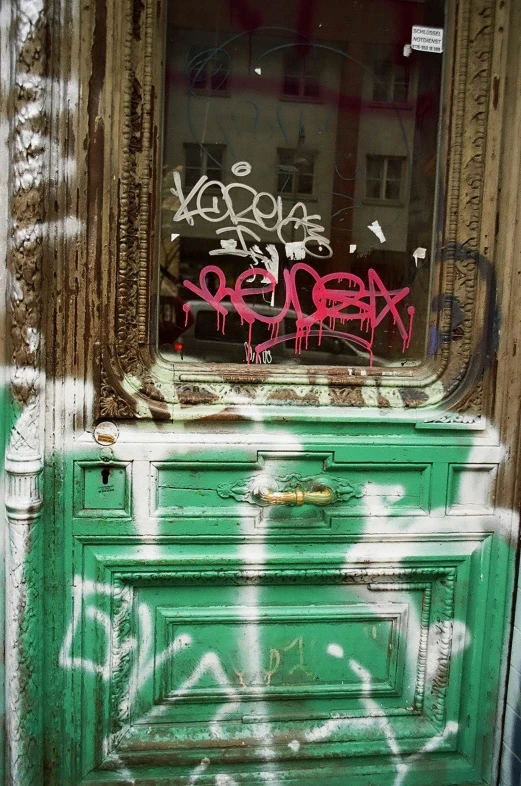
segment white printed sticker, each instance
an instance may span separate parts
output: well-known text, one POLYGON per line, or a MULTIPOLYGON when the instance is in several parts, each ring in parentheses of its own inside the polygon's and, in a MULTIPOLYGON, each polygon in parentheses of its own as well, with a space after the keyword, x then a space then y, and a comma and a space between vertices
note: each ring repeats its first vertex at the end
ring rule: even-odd
POLYGON ((385 236, 382 228, 377 219, 367 226, 377 237, 383 244, 386 240, 385 236))
POLYGON ((443 28, 416 26, 412 26, 411 49, 426 52, 443 53, 443 28))
POLYGON ((426 257, 427 249, 422 247, 417 247, 419 248, 416 248, 412 255, 413 255, 414 260, 416 268, 418 268, 419 264, 419 260, 424 260, 426 257))

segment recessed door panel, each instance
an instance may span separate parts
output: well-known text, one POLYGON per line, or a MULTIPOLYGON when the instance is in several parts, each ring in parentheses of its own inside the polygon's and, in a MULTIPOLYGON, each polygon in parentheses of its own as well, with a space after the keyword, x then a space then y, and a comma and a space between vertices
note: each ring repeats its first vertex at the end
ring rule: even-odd
POLYGON ((385 779, 395 770, 388 756, 403 756, 403 768, 417 760, 452 762, 442 783, 466 783, 472 768, 472 746, 461 727, 462 709, 474 706, 481 690, 474 668, 488 634, 485 623, 491 566, 498 557, 490 535, 417 539, 416 545, 398 544, 395 534, 383 532, 368 561, 349 556, 349 547, 280 544, 269 560, 253 549, 245 562, 242 547, 172 545, 159 540, 156 545, 103 545, 92 540, 78 551, 78 567, 83 564, 81 611, 71 624, 61 655, 62 667, 79 672, 78 688, 86 714, 98 717, 97 744, 85 769, 103 780, 103 771, 117 772, 123 763, 133 773, 149 760, 167 780, 170 766, 179 774, 207 760, 213 771, 228 774, 239 761, 253 782, 263 782, 257 768, 269 757, 277 761, 283 777, 304 778, 310 759, 342 760, 345 774, 364 768, 367 756, 379 758, 385 779))

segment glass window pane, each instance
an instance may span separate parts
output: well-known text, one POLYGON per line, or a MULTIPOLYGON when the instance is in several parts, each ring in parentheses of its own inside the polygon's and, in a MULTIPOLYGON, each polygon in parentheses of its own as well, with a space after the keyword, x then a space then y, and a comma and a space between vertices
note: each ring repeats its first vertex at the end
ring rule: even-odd
POLYGON ((288 193, 292 192, 293 188, 293 175, 286 172, 279 172, 277 183, 278 183, 277 187, 278 193, 288 193))
POLYGON ((387 158, 387 180, 394 179, 400 180, 402 172, 402 160, 395 158, 387 158))
POLYGON ((192 144, 187 144, 184 146, 185 158, 185 163, 187 167, 195 167, 199 168, 201 165, 202 150, 200 145, 192 144))
POLYGON ((385 198, 388 200, 398 200, 400 197, 400 181, 392 181, 388 180, 386 184, 385 198))
POLYGON ((314 79, 318 80, 320 75, 321 67, 321 59, 318 50, 313 50, 305 55, 304 60, 304 75, 308 78, 314 79))
POLYGON ((223 153, 223 149, 219 146, 206 145, 205 149, 207 169, 211 168, 215 169, 222 169, 223 153))
POLYGON ((383 165, 384 159, 380 157, 367 156, 367 177, 373 179, 380 179, 383 174, 383 165))
POLYGON ((189 73, 189 84, 191 89, 196 90, 203 90, 206 88, 207 78, 207 73, 205 69, 199 68, 192 68, 189 73))
POLYGON ((393 98, 395 102, 400 103, 405 103, 408 99, 408 87, 407 83, 395 82, 393 98))
POLYGON ((277 151, 278 155, 278 160, 280 165, 293 165, 294 161, 294 152, 291 150, 280 149, 277 151))
POLYGON ((301 66, 298 58, 291 54, 287 54, 284 59, 283 69, 284 73, 283 78, 283 94, 290 96, 298 96, 300 91, 301 79, 301 66))
POLYGON ((304 83, 304 87, 303 92, 305 97, 310 98, 318 98, 320 94, 321 61, 317 53, 314 52, 307 55, 304 59, 303 67, 304 83))
POLYGON ((304 96, 311 98, 318 98, 320 95, 320 85, 318 80, 314 81, 308 78, 305 82, 304 87, 304 96))
POLYGON ((379 101, 384 102, 388 100, 390 84, 382 80, 375 81, 373 88, 373 101, 379 101))
POLYGON ((366 198, 373 198, 377 199, 380 198, 381 184, 381 180, 375 180, 367 179, 366 190, 366 198))
POLYGON ((373 100, 380 101, 388 101, 392 86, 392 65, 388 59, 381 59, 382 53, 380 48, 373 48, 369 66, 372 70, 373 78, 373 100))
POLYGON ((192 168, 187 167, 185 171, 185 187, 191 187, 195 185, 198 181, 201 175, 200 169, 192 168))
POLYGON ((312 174, 314 169, 314 160, 313 156, 309 155, 301 155, 295 154, 295 163, 298 169, 301 174, 312 174))
POLYGON ((294 96, 298 96, 299 92, 299 79, 292 77, 285 77, 283 84, 283 93, 287 95, 294 96))
POLYGON ((302 174, 298 176, 298 193, 303 194, 312 194, 313 190, 313 179, 312 175, 304 175, 302 174))
POLYGON ((211 76, 210 84, 212 91, 226 91, 227 89, 228 76, 226 72, 222 70, 216 70, 211 76))
POLYGON ((414 51, 408 59, 403 55, 413 24, 444 28, 444 0, 404 1, 376 0, 344 6, 333 0, 315 0, 312 13, 303 7, 274 0, 249 0, 246 6, 221 0, 199 0, 197 6, 167 0, 163 126, 159 310, 161 352, 175 363, 354 365, 418 363, 424 358, 429 314, 433 239, 438 229, 435 204, 442 65, 444 56, 414 51), (378 318, 378 306, 387 292, 400 293, 395 309, 378 318), (201 184, 183 211, 180 206, 204 175, 214 182, 210 189, 201 184), (362 280, 362 292, 378 292, 376 311, 357 290, 362 280), (426 249, 425 258, 416 265, 413 253, 418 246, 426 249))
POLYGON ((284 61, 284 75, 290 77, 299 78, 301 73, 302 67, 302 63, 301 58, 293 53, 290 53, 285 56, 284 61))
POLYGON ((208 75, 208 58, 203 48, 192 46, 188 48, 187 57, 187 74, 189 87, 193 90, 206 90, 208 75))
POLYGON ((223 178, 222 171, 221 169, 215 169, 207 168, 207 172, 206 173, 208 177, 209 180, 222 182, 223 178))
POLYGON ((408 67, 397 65, 395 65, 394 95, 393 97, 395 102, 403 102, 407 101, 408 95, 408 67))

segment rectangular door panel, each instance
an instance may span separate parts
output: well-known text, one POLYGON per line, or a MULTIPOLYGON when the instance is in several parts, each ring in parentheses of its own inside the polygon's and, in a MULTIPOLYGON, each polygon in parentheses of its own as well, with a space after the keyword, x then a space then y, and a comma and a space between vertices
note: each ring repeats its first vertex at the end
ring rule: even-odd
POLYGON ((493 537, 447 537, 404 547, 391 541, 374 545, 371 560, 345 559, 350 547, 324 547, 318 555, 312 544, 295 550, 288 542, 269 561, 260 552, 246 560, 222 547, 177 546, 159 541, 150 545, 98 543, 88 536, 77 543, 79 605, 62 648, 61 665, 73 675, 83 718, 98 718, 94 746, 82 746, 84 782, 108 783, 124 766, 138 783, 148 784, 149 772, 157 772, 158 782, 178 783, 204 761, 212 772, 242 770, 238 783, 257 783, 259 763, 275 759, 283 764, 284 778, 307 779, 311 760, 342 763, 344 775, 362 776, 368 755, 379 760, 383 782, 393 783, 396 751, 405 762, 426 758, 433 773, 450 762, 450 777, 438 783, 454 783, 454 770, 462 769, 459 783, 473 782, 475 740, 464 727, 466 715, 485 689, 475 665, 487 658, 487 596, 494 555, 493 537), (403 558, 395 558, 398 545, 403 558))

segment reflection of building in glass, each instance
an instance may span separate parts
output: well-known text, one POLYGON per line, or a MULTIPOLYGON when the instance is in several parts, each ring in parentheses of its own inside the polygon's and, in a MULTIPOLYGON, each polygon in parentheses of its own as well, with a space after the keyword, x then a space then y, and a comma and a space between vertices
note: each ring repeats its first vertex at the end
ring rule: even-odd
POLYGON ((203 47, 190 47, 187 54, 186 72, 187 80, 190 91, 211 94, 216 92, 223 93, 228 89, 228 78, 230 65, 228 53, 224 49, 219 50, 203 47))
POLYGON ((307 47, 301 53, 297 48, 293 48, 284 57, 283 66, 284 72, 282 86, 282 96, 291 97, 302 99, 319 99, 321 87, 322 56, 316 48, 307 47))
POLYGON ((205 145, 194 143, 184 143, 184 186, 187 188, 196 185, 201 176, 206 176, 211 180, 223 181, 223 170, 226 145, 211 144, 205 145))
MULTIPOLYGON (((442 58, 413 52, 408 58, 404 53, 412 24, 425 23, 425 14, 430 13, 429 24, 443 24, 442 5, 439 1, 400 3, 377 0, 372 4, 320 7, 314 28, 303 34, 292 32, 297 6, 293 1, 285 10, 270 2, 263 9, 265 24, 249 31, 220 7, 204 3, 197 13, 177 5, 171 11, 168 26, 164 139, 165 189, 167 198, 174 170, 180 171, 186 197, 202 176, 217 183, 199 198, 199 208, 209 211, 223 201, 218 183, 247 185, 255 193, 280 196, 286 216, 298 200, 305 204, 308 214, 317 216, 334 254, 328 261, 305 258, 320 272, 349 271, 361 275, 372 266, 391 289, 410 285, 417 316, 410 356, 423 356, 434 211, 436 142, 442 58), (232 164, 247 160, 252 172, 244 177, 231 174, 232 164), (425 261, 419 264, 412 254, 419 246, 426 249, 425 261), (368 228, 376 221, 383 230, 384 243, 368 228)), ((218 231, 232 228, 208 212, 203 220, 172 222, 173 212, 163 211, 163 250, 172 232, 180 236, 173 277, 195 281, 201 268, 217 259, 208 255, 232 235, 218 231)), ((255 224, 249 195, 237 189, 228 192, 236 215, 242 213, 250 230, 237 239, 249 246, 258 244, 263 255, 268 242, 276 245, 282 268, 292 262, 273 234, 255 224)), ((252 260, 224 254, 217 258, 230 283, 252 260)), ((399 353, 392 325, 380 329, 378 352, 399 353)), ((302 282, 303 303, 312 308, 310 282, 302 282)), ((259 196, 257 208, 268 212, 268 201, 259 196)), ((294 242, 302 238, 295 227, 287 240, 294 242)))
POLYGON ((277 188, 278 193, 284 195, 292 195, 296 197, 314 196, 314 173, 316 152, 302 149, 278 149, 277 154, 277 171, 278 175, 277 188))
MULTIPOLYGON (((313 213, 319 213, 326 231, 331 227, 331 194, 333 189, 337 110, 332 96, 339 96, 342 53, 320 52, 310 55, 289 41, 287 35, 236 36, 233 30, 219 36, 219 46, 212 45, 210 32, 183 29, 170 31, 167 48, 174 56, 168 60, 166 114, 164 147, 166 166, 174 168, 180 164, 191 167, 191 174, 185 173, 184 186, 191 185, 197 171, 204 175, 211 159, 206 152, 219 145, 226 149, 225 159, 218 157, 219 168, 224 163, 223 182, 227 184, 236 179, 231 173, 231 164, 244 160, 252 165, 252 173, 243 181, 257 191, 282 195, 288 206, 295 195, 313 200, 313 213), (201 90, 209 85, 213 62, 221 49, 225 50, 229 70, 226 77, 227 92, 201 90), (186 65, 186 51, 197 52, 198 70, 194 74, 193 59, 186 65), (202 153, 197 157, 193 146, 199 146, 202 153), (207 64, 201 61, 202 52, 206 52, 207 64), (319 98, 319 91, 328 95, 327 100, 319 98), (189 150, 192 157, 189 162, 186 157, 189 150)), ((215 239, 215 225, 198 223, 193 227, 182 226, 182 236, 215 239)), ((261 242, 273 242, 273 237, 260 229, 261 242)), ((210 205, 212 197, 207 196, 204 201, 210 205)))
POLYGON ((372 73, 371 81, 372 85, 371 97, 374 102, 391 103, 406 103, 409 99, 409 84, 410 62, 398 48, 393 48, 387 45, 377 45, 370 48, 369 62, 372 73))
POLYGON ((374 200, 381 202, 399 204, 406 200, 405 187, 405 157, 367 155, 366 160, 366 174, 365 201, 374 200))

